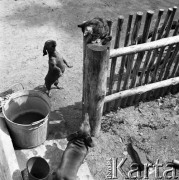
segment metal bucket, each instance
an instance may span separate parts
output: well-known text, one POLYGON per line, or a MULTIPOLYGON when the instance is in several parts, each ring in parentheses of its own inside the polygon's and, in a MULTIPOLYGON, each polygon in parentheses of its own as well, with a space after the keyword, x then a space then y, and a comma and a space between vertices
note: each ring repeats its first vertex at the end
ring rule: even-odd
POLYGON ((50 168, 48 164, 45 159, 44 159, 40 157, 34 157, 30 158, 27 162, 27 166, 26 164, 27 168, 28 176, 29 180, 48 180, 49 178, 50 168))
POLYGON ((40 91, 34 90, 22 90, 24 91, 19 91, 12 94, 10 98, 5 104, 2 109, 3 114, 5 118, 12 140, 15 146, 22 148, 31 148, 37 146, 41 144, 46 140, 48 132, 48 122, 50 110, 50 100, 48 96, 44 93, 40 91), (15 121, 18 117, 30 113, 37 113, 41 115, 42 119, 37 120, 31 119, 30 118, 30 123, 26 123, 27 118, 21 119, 21 123, 15 121))

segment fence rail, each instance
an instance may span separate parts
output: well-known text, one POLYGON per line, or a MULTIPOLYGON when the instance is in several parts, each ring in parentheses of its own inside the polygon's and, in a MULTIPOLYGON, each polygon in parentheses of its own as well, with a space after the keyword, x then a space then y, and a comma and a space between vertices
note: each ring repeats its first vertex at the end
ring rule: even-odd
POLYGON ((148 85, 141 86, 131 89, 130 89, 116 93, 106 96, 104 100, 105 103, 108 102, 112 101, 119 98, 127 97, 133 95, 139 94, 140 95, 144 93, 149 92, 149 91, 154 90, 159 88, 177 85, 179 82, 179 77, 175 77, 175 78, 168 79, 163 81, 157 82, 150 84, 146 84, 148 85))
POLYGON ((116 49, 111 49, 110 52, 110 58, 119 57, 125 55, 134 54, 144 51, 154 50, 155 49, 164 47, 175 44, 179 43, 179 35, 177 35, 177 36, 165 38, 158 40, 150 42, 149 42, 142 44, 132 45, 134 46, 123 47, 116 49))

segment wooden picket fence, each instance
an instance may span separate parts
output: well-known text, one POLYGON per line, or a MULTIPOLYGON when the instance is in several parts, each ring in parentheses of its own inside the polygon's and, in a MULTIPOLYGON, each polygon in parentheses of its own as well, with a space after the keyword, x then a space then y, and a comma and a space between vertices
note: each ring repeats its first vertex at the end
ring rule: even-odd
MULTIPOLYGON (((83 96, 82 100, 83 106, 83 120, 86 113, 88 113, 90 122, 92 136, 98 136, 100 131, 102 114, 111 110, 115 110, 121 107, 137 104, 141 101, 152 100, 152 98, 156 98, 163 96, 169 92, 177 92, 179 88, 179 20, 173 20, 177 9, 177 7, 173 7, 168 9, 163 22, 161 22, 162 16, 164 14, 164 10, 160 9, 153 28, 151 24, 154 13, 153 11, 147 11, 144 22, 142 23, 143 12, 136 12, 135 21, 133 22, 134 15, 130 14, 128 18, 126 31, 124 36, 122 35, 122 31, 124 23, 124 16, 119 16, 117 23, 115 40, 114 45, 114 50, 109 42, 106 46, 101 46, 93 44, 87 44, 84 37, 83 52, 83 96), (121 47, 122 42, 119 41, 124 37, 124 47, 121 47)), ((110 34, 112 27, 112 21, 110 24, 110 34)))
POLYGON ((110 76, 108 77, 107 92, 107 96, 105 97, 105 101, 106 105, 103 112, 107 112, 113 109, 115 110, 119 107, 124 107, 136 104, 142 101, 150 100, 153 98, 157 98, 166 94, 170 92, 176 92, 178 88, 172 88, 173 80, 169 81, 167 85, 164 80, 165 80, 179 76, 179 43, 178 39, 179 35, 179 21, 174 21, 174 17, 177 9, 177 7, 172 7, 174 8, 169 8, 162 24, 161 21, 164 10, 162 9, 159 10, 158 15, 154 27, 151 28, 151 24, 154 13, 153 11, 147 11, 144 24, 143 31, 141 35, 139 35, 142 19, 143 13, 139 11, 136 15, 135 20, 132 26, 133 15, 130 13, 127 24, 127 28, 125 34, 124 47, 119 48, 120 40, 122 35, 122 31, 124 20, 123 16, 119 16, 116 30, 116 34, 114 48, 110 53, 111 61, 110 76), (160 87, 160 84, 153 89, 151 89, 153 83, 157 82, 161 82, 161 84, 165 84, 160 87), (174 38, 170 38, 170 36, 175 36, 174 38), (145 85, 149 85, 149 88, 145 85), (136 93, 136 87, 138 90, 136 93), (117 67, 117 62, 119 64, 117 67), (115 94, 118 93, 118 96, 115 94), (121 92, 120 94, 117 92, 121 92))

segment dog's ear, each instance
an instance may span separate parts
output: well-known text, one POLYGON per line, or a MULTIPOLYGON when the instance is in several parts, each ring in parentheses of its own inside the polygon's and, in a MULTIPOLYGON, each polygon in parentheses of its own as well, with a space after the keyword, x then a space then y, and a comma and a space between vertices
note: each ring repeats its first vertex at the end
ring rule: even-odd
POLYGON ((102 41, 102 45, 104 45, 111 41, 112 40, 112 36, 106 36, 102 41))
POLYGON ((71 134, 67 137, 67 141, 71 141, 77 137, 78 136, 78 132, 71 134))
POLYGON ((44 45, 43 52, 43 56, 47 55, 46 42, 44 45))
POLYGON ((83 23, 78 25, 79 29, 80 27, 83 33, 84 33, 86 25, 86 22, 88 21, 84 21, 83 23))
POLYGON ((94 147, 95 145, 93 140, 91 136, 89 136, 85 138, 85 142, 88 147, 94 147))

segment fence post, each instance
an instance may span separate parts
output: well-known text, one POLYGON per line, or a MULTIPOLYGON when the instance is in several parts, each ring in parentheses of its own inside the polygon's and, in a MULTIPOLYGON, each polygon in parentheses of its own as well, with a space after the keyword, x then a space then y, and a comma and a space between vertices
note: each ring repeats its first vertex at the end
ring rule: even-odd
POLYGON ((96 137, 99 136, 100 131, 101 127, 101 121, 103 110, 104 103, 104 99, 106 95, 107 81, 108 66, 109 60, 109 55, 110 43, 109 43, 105 45, 89 44, 86 46, 85 59, 84 58, 85 64, 84 70, 85 72, 85 77, 83 83, 83 97, 83 114, 87 113, 89 114, 89 118, 91 129, 91 135, 96 137))

